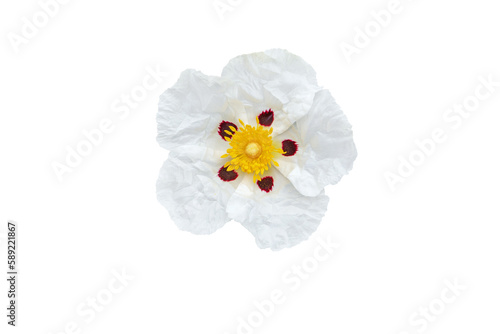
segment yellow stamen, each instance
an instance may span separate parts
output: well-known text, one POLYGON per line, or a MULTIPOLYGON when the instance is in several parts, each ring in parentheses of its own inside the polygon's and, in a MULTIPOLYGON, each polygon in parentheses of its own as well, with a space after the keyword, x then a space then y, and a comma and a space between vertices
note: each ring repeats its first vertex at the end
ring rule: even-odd
POLYGON ((272 164, 279 166, 274 159, 278 154, 282 154, 283 150, 275 145, 271 136, 272 128, 267 129, 260 125, 257 116, 256 120, 258 125, 254 127, 244 123, 241 119, 239 121, 242 127, 238 129, 230 127, 234 132, 231 138, 225 137, 231 147, 227 150, 227 154, 223 155, 222 158, 226 158, 230 156, 232 159, 224 165, 228 171, 241 169, 244 173, 254 174, 253 178, 255 183, 256 180, 261 180, 261 176, 267 171, 272 164))

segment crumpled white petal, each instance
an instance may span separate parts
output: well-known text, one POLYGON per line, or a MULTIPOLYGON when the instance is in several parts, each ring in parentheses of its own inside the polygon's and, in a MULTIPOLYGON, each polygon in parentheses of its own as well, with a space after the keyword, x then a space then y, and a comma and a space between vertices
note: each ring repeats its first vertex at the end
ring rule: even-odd
POLYGON ((223 147, 224 142, 217 132, 220 122, 224 120, 233 122, 237 122, 238 116, 245 113, 243 106, 240 101, 230 99, 226 92, 232 89, 232 83, 225 79, 218 77, 208 76, 198 71, 192 70, 182 72, 176 84, 164 92, 160 97, 157 119, 158 130, 157 141, 164 148, 170 150, 183 145, 198 145, 219 148, 223 147))
POLYGON ((166 207, 172 219, 181 230, 189 231, 196 234, 211 234, 230 220, 226 212, 226 206, 229 199, 234 192, 235 188, 239 183, 238 179, 229 183, 221 180, 217 175, 219 168, 223 165, 218 157, 222 152, 209 149, 199 146, 184 146, 180 149, 171 151, 168 159, 162 166, 157 183, 157 197, 160 203, 166 207))
POLYGON ((330 184, 335 184, 352 169, 353 163, 357 156, 357 151, 353 139, 351 125, 327 89, 317 92, 312 106, 307 116, 301 119, 288 131, 276 137, 275 140, 280 141, 291 138, 299 143, 299 149, 296 155, 288 157, 284 156, 277 158, 279 171, 286 176, 300 193, 306 196, 316 196, 322 192, 324 187, 330 184))
POLYGON ((238 89, 229 93, 236 95, 244 104, 248 114, 248 119, 253 120, 262 111, 271 107, 275 112, 275 119, 273 127, 276 134, 284 132, 295 122, 306 115, 312 104, 315 93, 319 90, 314 69, 301 58, 282 49, 273 49, 263 52, 241 55, 231 60, 222 72, 222 77, 231 80, 237 85, 238 89))
POLYGON ((227 212, 229 217, 239 222, 254 235, 257 245, 261 248, 270 248, 275 251, 287 247, 292 247, 307 239, 317 228, 328 206, 329 198, 322 192, 316 197, 306 197, 300 194, 289 181, 278 172, 271 169, 270 175, 274 177, 274 189, 268 193, 261 191, 252 180, 252 176, 247 174, 227 203, 227 212))

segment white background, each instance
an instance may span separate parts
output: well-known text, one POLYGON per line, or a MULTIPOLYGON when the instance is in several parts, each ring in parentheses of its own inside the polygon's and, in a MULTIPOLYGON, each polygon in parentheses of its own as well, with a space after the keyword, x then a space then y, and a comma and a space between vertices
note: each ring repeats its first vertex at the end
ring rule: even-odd
POLYGON ((36 0, 5 1, 0 5, 1 41, 0 192, 1 262, 5 264, 5 232, 8 218, 19 222, 19 302, 18 328, 6 326, 7 284, 1 279, 1 333, 62 333, 74 321, 79 329, 65 333, 238 333, 239 317, 245 320, 257 309, 253 303, 268 299, 275 288, 283 292, 286 299, 250 333, 419 333, 423 325, 416 326, 408 321, 421 308, 436 307, 447 278, 467 287, 421 333, 498 333, 500 329, 499 213, 500 165, 498 160, 500 87, 454 130, 443 118, 447 109, 473 95, 482 75, 500 81, 499 11, 492 0, 457 1, 401 0, 400 12, 348 62, 341 50, 341 42, 353 44, 357 30, 374 20, 370 12, 386 9, 390 1, 231 1, 235 5, 220 18, 211 0, 187 1, 69 1, 33 36, 15 50, 8 37, 22 34, 23 16, 29 20, 42 9, 36 0), (359 155, 352 172, 337 185, 328 187, 330 207, 316 234, 298 246, 278 252, 257 249, 252 235, 233 221, 211 236, 197 236, 178 230, 156 198, 155 184, 160 166, 169 154, 155 143, 158 95, 174 83, 182 70, 191 67, 216 76, 232 56, 282 47, 304 58, 316 69, 319 84, 331 90, 352 124, 359 155), (400 156, 407 159, 417 148, 415 141, 429 138, 436 127, 444 130, 448 138, 392 192, 384 174, 397 172, 400 156), (68 149, 85 139, 82 131, 94 129, 107 117, 115 126, 82 162, 59 181, 52 167, 54 161, 64 163, 68 149), (170 73, 125 119, 120 119, 110 106, 141 83, 149 66, 170 73), (134 277, 90 322, 76 311, 89 298, 104 295, 116 269, 134 277), (340 242, 339 248, 301 281, 298 290, 283 280, 292 266, 308 265, 320 239, 340 242))

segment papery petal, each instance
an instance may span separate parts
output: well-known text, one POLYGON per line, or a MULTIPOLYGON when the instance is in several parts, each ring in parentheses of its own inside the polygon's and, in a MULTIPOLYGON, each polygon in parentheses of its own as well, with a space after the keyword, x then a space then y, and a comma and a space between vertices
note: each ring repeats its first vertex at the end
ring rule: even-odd
POLYGON ((187 70, 182 72, 176 84, 164 92, 160 97, 157 119, 158 130, 157 141, 163 147, 170 150, 183 145, 199 145, 220 148, 224 147, 224 143, 220 139, 218 132, 219 124, 224 121, 236 122, 245 111, 240 101, 229 99, 226 93, 232 89, 232 85, 228 80, 217 77, 207 76, 198 71, 187 70))
POLYGON ((329 198, 322 193, 316 197, 306 197, 300 194, 288 180, 276 171, 271 171, 270 175, 274 178, 274 188, 268 193, 261 190, 253 181, 252 176, 246 175, 228 202, 227 209, 229 217, 239 222, 254 235, 257 245, 261 248, 269 248, 277 250, 287 247, 291 247, 307 239, 317 228, 327 208, 329 198))
POLYGON ((299 145, 298 152, 293 156, 281 156, 276 158, 279 164, 279 171, 286 176, 300 193, 306 196, 316 196, 322 192, 323 188, 327 185, 336 183, 352 169, 353 163, 357 156, 357 151, 353 139, 351 125, 327 89, 317 93, 308 116, 301 119, 287 132, 275 138, 275 140, 293 139, 297 138, 299 145))
POLYGON ((283 132, 299 119, 306 115, 312 104, 315 93, 319 90, 314 69, 301 58, 285 50, 279 49, 274 49, 263 52, 241 55, 231 60, 223 70, 222 77, 234 81, 238 87, 237 95, 233 97, 242 101, 247 111, 248 119, 252 120, 264 110, 272 108, 275 112, 275 121, 273 125, 274 130, 278 134, 283 132))
POLYGON ((226 212, 227 201, 234 192, 239 183, 238 179, 231 182, 224 182, 218 176, 218 172, 224 160, 219 158, 221 152, 197 146, 183 146, 182 148, 171 151, 168 159, 162 166, 157 183, 157 197, 160 203, 167 208, 172 219, 181 230, 185 230, 197 234, 211 234, 230 220, 226 212))

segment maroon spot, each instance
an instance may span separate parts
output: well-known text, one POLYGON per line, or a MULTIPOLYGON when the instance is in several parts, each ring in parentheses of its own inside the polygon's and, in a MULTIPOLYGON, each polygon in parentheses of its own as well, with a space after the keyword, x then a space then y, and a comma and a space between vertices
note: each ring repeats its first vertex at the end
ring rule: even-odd
POLYGON ((262 126, 271 126, 274 120, 274 112, 270 109, 265 111, 264 111, 258 116, 259 122, 262 126))
POLYGON ((265 193, 269 193, 272 190, 274 183, 273 177, 269 176, 263 178, 259 181, 257 181, 257 184, 261 190, 267 192, 265 193))
POLYGON ((232 130, 231 131, 230 126, 231 126, 238 130, 238 127, 233 123, 225 121, 222 121, 219 126, 218 128, 218 132, 222 139, 226 140, 225 137, 233 138, 232 137, 232 135, 236 132, 232 130), (226 132, 224 131, 228 131, 232 134, 229 134, 226 132))
POLYGON ((238 173, 235 171, 234 170, 230 171, 227 170, 228 167, 226 167, 222 166, 219 171, 218 174, 221 180, 226 181, 224 182, 229 182, 234 180, 238 177, 238 173))
POLYGON ((291 156, 295 155, 298 150, 298 145, 295 141, 291 140, 287 139, 289 140, 284 140, 282 143, 282 149, 285 153, 282 155, 287 156, 291 156))

